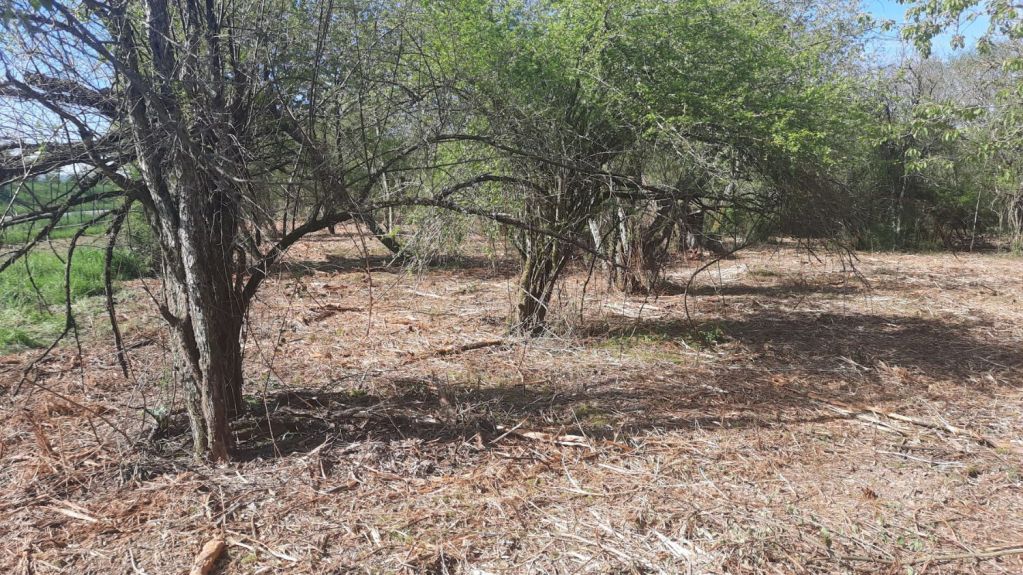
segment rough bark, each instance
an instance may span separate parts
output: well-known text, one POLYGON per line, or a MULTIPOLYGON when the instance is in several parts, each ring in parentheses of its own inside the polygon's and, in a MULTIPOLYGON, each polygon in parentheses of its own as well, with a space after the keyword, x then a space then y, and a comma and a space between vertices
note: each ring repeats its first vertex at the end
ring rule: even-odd
MULTIPOLYGON (((76 166, 86 167, 75 191, 16 221, 5 218, 2 225, 45 224, 25 245, 0 259, 0 271, 44 240, 72 207, 118 197, 142 206, 158 247, 163 291, 159 310, 169 329, 174 377, 185 391, 197 454, 226 460, 231 447, 229 420, 244 409, 241 336, 247 306, 272 267, 303 236, 363 215, 376 236, 393 252, 402 247, 372 220, 370 208, 359 209, 379 186, 390 197, 387 173, 419 164, 407 159, 432 145, 414 129, 393 131, 407 98, 378 98, 379 70, 403 77, 388 40, 375 49, 373 59, 338 60, 325 54, 330 42, 349 38, 348 21, 329 8, 301 5, 286 7, 288 15, 312 17, 317 31, 315 45, 288 33, 287 26, 263 28, 266 10, 242 3, 147 0, 140 2, 85 3, 94 9, 77 10, 78 3, 52 2, 41 12, 26 5, 11 8, 13 30, 25 45, 40 45, 14 64, 0 86, 0 97, 36 103, 52 114, 55 141, 0 144, 0 182, 26 179, 76 166), (304 98, 291 98, 298 86, 290 54, 309 55, 311 76, 302 80, 304 98), (345 90, 333 90, 335 75, 324 68, 327 64, 373 75, 352 77, 345 90), (347 116, 349 98, 358 95, 360 114, 347 116), (370 128, 379 130, 371 146, 361 137, 370 128)), ((106 267, 108 303, 113 303, 110 267, 106 267)))
POLYGON ((567 247, 552 238, 540 236, 528 239, 524 250, 525 256, 519 280, 519 297, 516 320, 514 331, 524 335, 535 336, 543 335, 547 328, 547 316, 555 284, 567 260, 567 247))
POLYGON ((244 406, 243 395, 242 355, 240 341, 242 318, 239 308, 219 304, 217 276, 206 276, 205 282, 193 277, 183 283, 172 277, 164 277, 167 308, 171 315, 173 369, 176 382, 186 391, 186 404, 192 428, 194 445, 197 455, 208 453, 210 458, 217 461, 227 459, 232 444, 229 427, 230 419, 242 411, 244 406))
POLYGON ((244 261, 236 245, 238 225, 237 192, 231 183, 196 168, 175 174, 170 178, 172 197, 177 199, 175 217, 164 219, 159 241, 163 255, 162 267, 165 307, 162 311, 173 333, 173 366, 175 377, 185 390, 196 455, 207 454, 214 461, 227 460, 232 444, 228 421, 243 410, 243 382, 240 337, 245 308, 241 277, 244 261))

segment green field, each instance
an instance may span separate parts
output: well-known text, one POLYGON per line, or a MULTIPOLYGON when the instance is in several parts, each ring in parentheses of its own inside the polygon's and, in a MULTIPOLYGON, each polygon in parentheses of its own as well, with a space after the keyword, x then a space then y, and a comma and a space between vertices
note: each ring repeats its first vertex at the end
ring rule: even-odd
MULTIPOLYGON (((65 265, 63 260, 50 251, 35 251, 0 274, 0 354, 18 349, 47 346, 52 338, 59 334, 65 324, 65 265)), ((83 311, 94 310, 102 305, 104 257, 104 250, 94 247, 80 247, 75 251, 70 280, 70 296, 74 309, 83 311)), ((125 250, 114 251, 113 276, 115 280, 133 279, 146 274, 148 267, 143 259, 125 250)))

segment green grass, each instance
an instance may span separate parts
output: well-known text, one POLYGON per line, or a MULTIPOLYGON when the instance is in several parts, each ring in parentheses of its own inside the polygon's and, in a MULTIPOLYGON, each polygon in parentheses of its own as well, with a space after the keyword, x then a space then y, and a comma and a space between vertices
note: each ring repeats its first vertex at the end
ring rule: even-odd
POLYGON ((663 344, 681 343, 689 348, 697 350, 708 350, 730 339, 720 324, 709 323, 695 327, 686 327, 681 329, 675 326, 665 326, 663 331, 632 333, 627 328, 620 332, 611 334, 599 344, 602 348, 620 351, 646 361, 666 361, 677 363, 686 361, 686 356, 673 347, 663 344))
MULTIPOLYGON (((0 231, 0 246, 22 244, 34 238, 48 222, 37 222, 29 224, 12 225, 0 231)), ((58 227, 50 232, 48 237, 53 240, 70 238, 75 235, 82 223, 76 213, 63 217, 58 227)), ((104 234, 109 226, 109 221, 103 221, 95 225, 88 227, 84 233, 85 236, 99 236, 104 234)))
MULTIPOLYGON (((26 261, 17 262, 0 274, 0 305, 11 306, 40 305, 44 303, 53 306, 63 304, 65 292, 64 283, 65 263, 50 251, 30 253, 26 261), (40 292, 32 288, 32 279, 40 292)), ((72 267, 70 293, 73 302, 81 298, 102 294, 104 289, 103 281, 104 259, 103 250, 95 247, 78 247, 75 253, 72 267)), ((140 277, 146 271, 142 261, 128 252, 115 249, 113 263, 113 278, 120 280, 140 277)))
MULTIPOLYGON (((64 323, 65 288, 64 283, 64 263, 50 251, 37 251, 0 273, 0 354, 18 349, 44 346, 62 330, 64 323)), ((98 297, 104 293, 103 268, 104 253, 102 249, 91 247, 79 247, 75 253, 70 281, 70 297, 75 308, 84 312, 98 307, 98 297), (88 305, 92 299, 97 305, 88 305)), ((113 264, 113 276, 117 281, 141 277, 148 269, 144 260, 126 251, 115 250, 113 264)))
POLYGON ((16 327, 6 325, 9 318, 4 314, 0 319, 0 353, 21 348, 33 348, 42 347, 43 344, 27 331, 16 327))

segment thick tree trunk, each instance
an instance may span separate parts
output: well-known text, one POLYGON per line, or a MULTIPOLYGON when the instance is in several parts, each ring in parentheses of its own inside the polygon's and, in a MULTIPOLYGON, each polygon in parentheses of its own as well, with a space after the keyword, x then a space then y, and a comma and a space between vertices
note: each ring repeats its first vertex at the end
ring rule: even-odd
POLYGON ((198 456, 207 455, 214 461, 227 460, 232 443, 228 422, 244 410, 242 363, 240 336, 243 318, 240 306, 224 304, 216 294, 230 286, 214 286, 224 279, 216 275, 206 277, 205 281, 190 276, 185 283, 174 277, 164 277, 164 283, 168 309, 175 319, 171 322, 173 335, 172 357, 175 379, 186 392, 186 407, 189 415, 195 450, 198 456))
MULTIPOLYGON (((247 301, 244 292, 246 262, 241 240, 242 195, 252 193, 253 150, 267 142, 254 114, 266 114, 266 105, 252 105, 253 79, 228 70, 234 45, 225 34, 226 15, 200 7, 201 3, 174 4, 164 0, 145 1, 145 31, 118 34, 110 47, 119 58, 118 75, 126 98, 127 122, 135 148, 135 162, 144 184, 137 191, 161 250, 163 298, 159 309, 170 330, 174 377, 184 388, 196 454, 217 461, 227 460, 232 444, 228 420, 243 408, 240 334, 247 301), (176 38, 175 21, 185 26, 181 38, 176 38)), ((121 8, 109 14, 115 28, 126 30, 131 20, 121 8)))
POLYGON ((514 331, 524 335, 535 336, 543 335, 547 328, 547 316, 555 284, 567 260, 567 250, 558 240, 541 236, 528 239, 525 251, 525 256, 519 282, 519 300, 517 308, 517 316, 514 331))
POLYGON ((163 257, 164 314, 173 334, 173 368, 176 379, 184 388, 196 454, 217 461, 227 460, 232 444, 229 421, 243 410, 241 331, 246 307, 241 280, 245 260, 236 244, 238 211, 232 186, 197 171, 176 173, 174 194, 178 200, 176 214, 163 214, 160 240, 163 257))

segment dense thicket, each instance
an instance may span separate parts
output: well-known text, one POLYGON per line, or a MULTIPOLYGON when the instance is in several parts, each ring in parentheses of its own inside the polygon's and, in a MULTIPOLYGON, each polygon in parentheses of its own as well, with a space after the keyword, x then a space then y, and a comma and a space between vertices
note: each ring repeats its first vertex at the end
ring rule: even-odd
MULTIPOLYGON (((532 1, 432 0, 399 3, 326 0, 263 2, 136 0, 1 0, 0 89, 0 272, 33 253, 37 245, 61 237, 71 256, 82 236, 103 228, 111 257, 126 222, 135 218, 149 229, 162 288, 156 301, 170 335, 174 379, 186 393, 196 452, 224 460, 231 451, 230 419, 244 408, 241 341, 249 306, 274 265, 304 236, 348 221, 364 227, 400 259, 426 257, 467 229, 506 235, 520 254, 519 300, 512 330, 532 336, 547 332, 552 295, 563 270, 582 257, 600 264, 610 283, 623 290, 656 290, 661 268, 674 255, 727 251, 772 235, 820 239, 868 248, 975 247, 1006 231, 1019 238, 1023 216, 1018 129, 1020 64, 1015 11, 991 2, 993 28, 979 49, 942 60, 915 56, 897 64, 875 64, 863 51, 877 24, 851 8, 810 1, 702 0, 689 2, 585 0, 532 1)), ((922 7, 907 33, 923 45, 960 13, 922 7)), ((65 336, 75 328, 68 291, 65 336)), ((70 284, 73 257, 67 257, 64 282, 70 284)))

